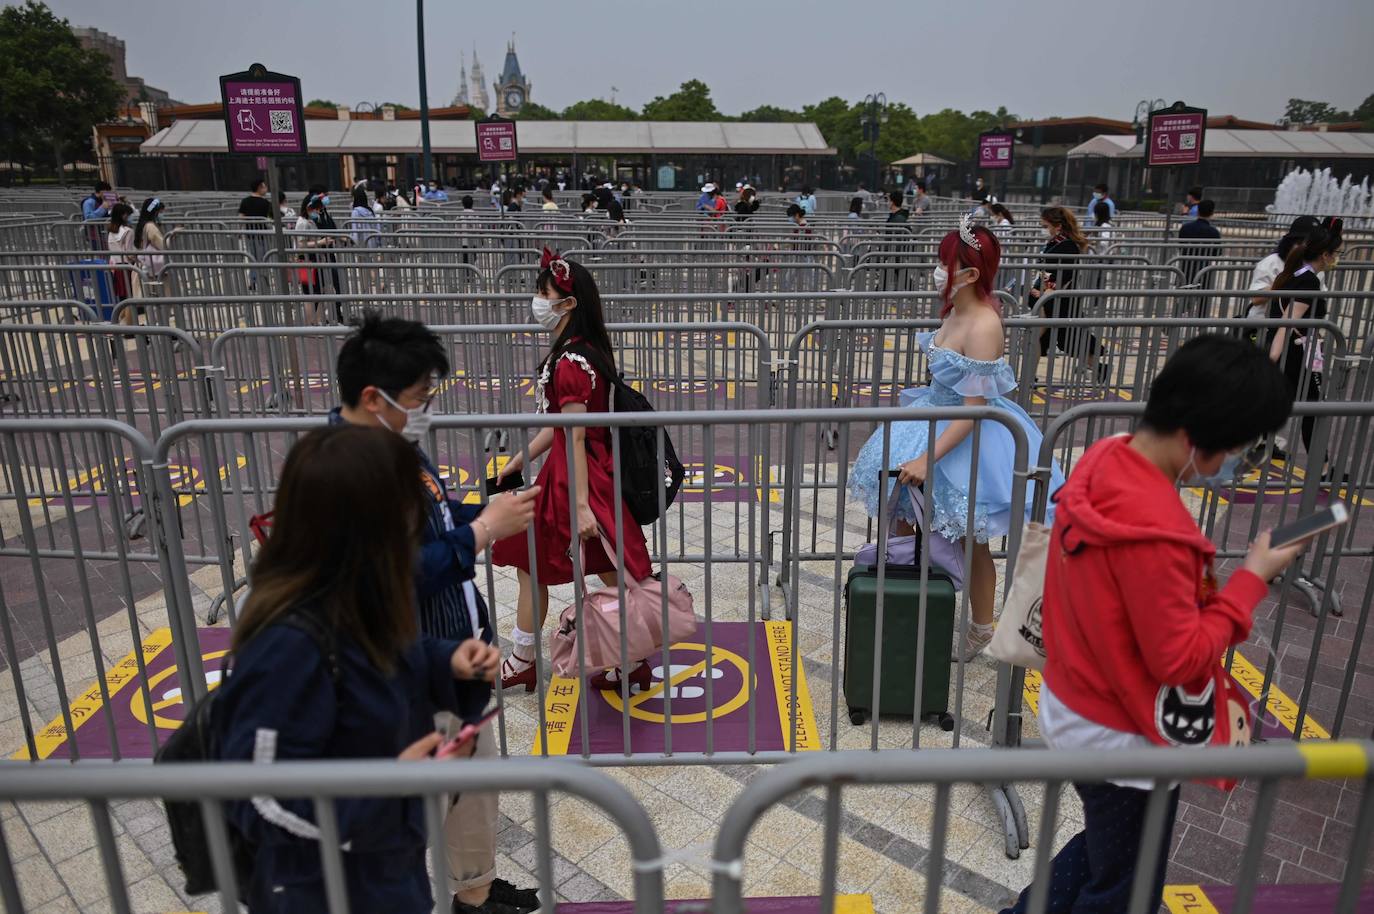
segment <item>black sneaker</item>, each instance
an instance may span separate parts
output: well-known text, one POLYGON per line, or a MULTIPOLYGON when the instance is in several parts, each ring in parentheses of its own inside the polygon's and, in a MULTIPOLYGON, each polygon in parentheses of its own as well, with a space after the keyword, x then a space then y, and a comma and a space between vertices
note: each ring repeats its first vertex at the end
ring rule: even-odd
POLYGON ((537 889, 522 889, 503 879, 497 878, 491 883, 489 899, 529 912, 535 911, 540 907, 540 903, 537 889))
POLYGON ((493 897, 489 896, 486 902, 479 906, 469 905, 459 901, 457 897, 453 897, 451 909, 452 914, 529 914, 523 909, 499 902, 493 897))

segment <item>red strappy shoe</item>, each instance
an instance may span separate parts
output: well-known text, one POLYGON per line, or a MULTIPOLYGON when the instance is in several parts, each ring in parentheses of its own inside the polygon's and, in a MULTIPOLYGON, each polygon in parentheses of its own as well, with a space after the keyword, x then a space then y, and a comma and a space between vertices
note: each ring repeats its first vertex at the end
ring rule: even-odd
POLYGON ((515 662, 519 659, 510 654, 503 661, 501 671, 501 686, 504 691, 511 690, 518 686, 523 685, 526 692, 533 692, 537 682, 536 666, 533 661, 528 661, 529 665, 522 669, 517 669, 515 662))
MULTIPOLYGON (((590 688, 601 691, 612 691, 619 692, 621 688, 621 672, 618 667, 611 670, 605 670, 590 677, 588 681, 590 688), (610 678, 613 671, 616 678, 610 678)), ((651 665, 646 661, 643 661, 629 673, 628 678, 633 687, 632 691, 644 692, 651 686, 653 679, 651 665)))

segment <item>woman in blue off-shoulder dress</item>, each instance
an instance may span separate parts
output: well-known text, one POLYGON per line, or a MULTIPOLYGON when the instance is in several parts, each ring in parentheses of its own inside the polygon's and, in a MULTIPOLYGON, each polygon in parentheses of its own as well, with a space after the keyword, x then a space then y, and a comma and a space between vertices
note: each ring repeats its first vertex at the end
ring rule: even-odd
MULTIPOLYGON (((1029 518, 1034 487, 1027 485, 1023 505, 1012 505, 1015 442, 1008 428, 997 421, 981 421, 977 467, 973 466, 973 419, 936 422, 933 472, 928 472, 929 426, 928 421, 894 422, 886 436, 880 427, 861 448, 850 476, 850 491, 876 518, 884 468, 899 469, 898 487, 889 482, 889 498, 897 498, 896 517, 908 528, 916 519, 909 488, 922 485, 929 490, 933 507, 930 531, 957 541, 973 534, 972 562, 965 575, 972 619, 962 652, 966 661, 976 656, 992 638, 997 577, 988 542, 1008 534, 1015 510, 1029 518), (976 476, 972 528, 968 529, 970 483, 976 476)), ((987 229, 966 223, 941 241, 933 285, 942 296, 941 329, 917 335, 918 345, 927 353, 931 385, 901 392, 901 405, 922 408, 986 404, 1007 412, 1025 431, 1032 463, 1038 453, 1043 435, 1023 409, 1005 396, 1018 386, 1004 355, 1004 333, 998 304, 993 292, 1001 252, 997 238, 987 229)), ((1052 468, 1051 493, 1064 483, 1057 463, 1052 468)), ((1046 523, 1054 521, 1051 501, 1046 523)))

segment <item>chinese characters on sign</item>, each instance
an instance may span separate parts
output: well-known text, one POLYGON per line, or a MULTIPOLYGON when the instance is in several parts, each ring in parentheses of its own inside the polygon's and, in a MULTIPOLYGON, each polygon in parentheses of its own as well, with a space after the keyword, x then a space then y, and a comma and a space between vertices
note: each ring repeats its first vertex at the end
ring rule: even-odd
POLYGON ((993 132, 980 134, 978 145, 979 169, 1009 169, 1013 167, 1013 149, 1014 139, 1011 133, 993 132))
POLYGON ((1172 107, 1151 114, 1147 139, 1147 163, 1149 167, 1181 165, 1196 165, 1201 163, 1206 121, 1206 110, 1189 109, 1177 104, 1172 107))
POLYGON ((479 160, 483 162, 497 162, 516 161, 518 154, 515 122, 502 120, 476 121, 476 142, 479 160))
POLYGON ((220 77, 229 152, 262 155, 299 155, 307 152, 302 103, 298 78, 268 72, 256 63, 249 71, 220 77))

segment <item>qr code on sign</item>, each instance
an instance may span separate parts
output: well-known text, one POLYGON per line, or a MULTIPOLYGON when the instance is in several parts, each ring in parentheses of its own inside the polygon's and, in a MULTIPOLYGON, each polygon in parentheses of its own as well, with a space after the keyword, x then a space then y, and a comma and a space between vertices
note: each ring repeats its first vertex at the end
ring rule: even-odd
POLYGON ((270 129, 273 134, 285 134, 293 132, 293 112, 289 110, 274 110, 270 112, 270 129))
POLYGON ((1180 149, 1192 149, 1196 148, 1196 140, 1197 138, 1195 134, 1184 134, 1180 136, 1180 149))

